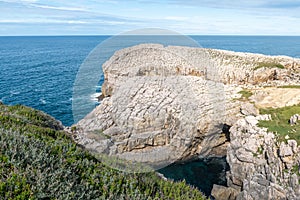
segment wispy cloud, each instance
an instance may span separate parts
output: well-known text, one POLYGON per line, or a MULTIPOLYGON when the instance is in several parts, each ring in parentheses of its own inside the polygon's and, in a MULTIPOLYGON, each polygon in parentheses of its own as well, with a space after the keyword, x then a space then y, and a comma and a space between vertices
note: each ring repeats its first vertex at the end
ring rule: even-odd
POLYGON ((77 20, 63 20, 45 19, 7 19, 1 20, 0 18, 0 24, 86 24, 89 22, 77 20))
POLYGON ((79 7, 70 7, 54 6, 45 5, 37 4, 31 4, 29 5, 35 7, 39 8, 50 9, 58 10, 73 11, 87 11, 87 9, 79 7))
MULTIPOLYGON (((248 9, 255 8, 281 8, 279 9, 288 8, 295 8, 300 7, 300 1, 298 0, 188 0, 190 1, 182 0, 166 0, 168 4, 188 6, 206 7, 217 8, 226 8, 224 9, 230 8, 234 9, 235 8, 250 8, 248 9)), ((161 4, 162 1, 158 0, 137 0, 140 2, 157 4, 161 4)))
POLYGON ((34 3, 39 1, 37 0, 0 0, 0 2, 16 3, 34 3))
POLYGON ((181 21, 185 21, 190 18, 187 17, 177 16, 168 16, 163 19, 168 20, 181 21))
POLYGON ((96 32, 99 34, 112 34, 134 29, 141 28, 157 27, 170 29, 188 34, 287 34, 300 35, 300 0, 209 0, 140 0, 135 0, 129 1, 117 0, 23 0, 0 0, 0 25, 1 23, 0 35, 6 35, 18 33, 35 34, 42 34, 46 30, 50 33, 71 34, 88 34, 96 32))

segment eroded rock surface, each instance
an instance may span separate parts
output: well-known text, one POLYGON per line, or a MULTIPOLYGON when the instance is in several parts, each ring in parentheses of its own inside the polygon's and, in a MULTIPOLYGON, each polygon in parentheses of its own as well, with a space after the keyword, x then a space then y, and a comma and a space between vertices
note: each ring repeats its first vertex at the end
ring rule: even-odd
POLYGON ((243 119, 241 119, 230 129, 231 135, 231 141, 227 153, 227 160, 230 167, 230 171, 227 176, 228 180, 228 186, 242 192, 237 197, 237 199, 245 199, 249 200, 260 199, 300 199, 299 171, 300 158, 299 156, 300 150, 295 140, 288 140, 287 143, 282 142, 278 145, 274 134, 269 132, 264 128, 257 127, 258 119, 265 119, 269 118, 268 116, 262 117, 247 116, 243 119))
POLYGON ((228 187, 214 185, 213 194, 217 199, 299 199, 299 170, 299 149, 298 144, 292 140, 278 144, 275 136, 265 129, 257 127, 258 120, 271 120, 270 115, 259 115, 257 107, 271 106, 280 107, 287 105, 293 105, 300 102, 297 88, 292 91, 286 101, 281 101, 279 92, 289 95, 286 88, 277 88, 275 93, 272 88, 264 88, 264 86, 276 86, 300 83, 300 60, 282 56, 266 56, 258 54, 229 52, 221 50, 181 47, 164 47, 160 45, 148 44, 124 49, 115 53, 113 57, 104 64, 103 69, 105 76, 105 81, 102 87, 103 99, 100 105, 82 120, 76 124, 76 141, 87 148, 101 154, 110 155, 115 155, 123 159, 145 163, 155 166, 164 166, 175 161, 185 160, 195 156, 222 155, 227 154, 227 160, 230 167, 227 177, 228 187), (250 89, 254 94, 250 99, 252 103, 242 98, 240 92, 243 88, 250 89), (274 67, 269 63, 280 64, 280 68, 274 67))
POLYGON ((156 165, 166 165, 178 160, 187 159, 200 155, 205 156, 211 151, 212 147, 220 145, 220 135, 224 118, 225 93, 224 85, 216 80, 218 76, 211 71, 215 67, 207 61, 202 61, 208 58, 202 53, 196 54, 200 64, 196 65, 196 56, 192 59, 160 45, 142 45, 118 51, 111 59, 104 64, 103 68, 105 76, 105 82, 102 90, 105 97, 98 107, 76 125, 79 133, 77 140, 81 144, 100 153, 111 155, 116 155, 120 158, 156 165), (206 64, 210 64, 211 72, 205 71, 206 64), (94 138, 93 135, 101 133, 103 137, 94 138), (203 73, 211 74, 209 80, 203 73))

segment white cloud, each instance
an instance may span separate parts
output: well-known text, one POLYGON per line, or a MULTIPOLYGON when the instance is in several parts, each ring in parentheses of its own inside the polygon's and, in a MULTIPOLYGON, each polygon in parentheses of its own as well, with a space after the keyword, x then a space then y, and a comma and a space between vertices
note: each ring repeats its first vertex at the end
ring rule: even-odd
MULTIPOLYGON (((117 0, 44 0, 0 0, 0 21, 1 27, 7 27, 11 31, 13 26, 18 33, 18 27, 27 26, 37 27, 35 32, 40 32, 43 28, 51 27, 59 33, 62 33, 70 27, 77 27, 82 28, 82 32, 86 31, 85 34, 89 34, 87 30, 98 29, 102 29, 114 33, 132 29, 151 27, 161 27, 171 29, 182 32, 186 34, 290 34, 299 34, 300 12, 300 0, 211 0, 167 0, 163 1, 159 0, 135 0, 131 1, 117 0)), ((28 30, 23 28, 25 32, 28 30)))
POLYGON ((51 6, 46 5, 34 4, 30 4, 31 6, 39 8, 48 9, 60 10, 71 11, 86 11, 86 9, 85 8, 77 7, 67 7, 51 6))
POLYGON ((15 3, 35 3, 39 1, 40 0, 0 0, 0 2, 15 3))
POLYGON ((169 20, 180 21, 185 21, 189 19, 188 17, 176 16, 168 16, 163 19, 169 20))
POLYGON ((0 19, 0 24, 3 23, 20 24, 38 23, 41 24, 41 23, 50 24, 84 24, 88 23, 88 22, 77 20, 63 20, 45 19, 3 19, 5 20, 0 19))

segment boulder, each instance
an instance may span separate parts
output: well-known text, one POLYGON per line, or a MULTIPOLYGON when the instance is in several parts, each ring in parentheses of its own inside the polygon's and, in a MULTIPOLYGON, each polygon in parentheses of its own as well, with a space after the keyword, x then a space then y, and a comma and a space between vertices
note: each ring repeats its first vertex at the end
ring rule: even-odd
POLYGON ((240 192, 232 188, 230 188, 223 186, 214 184, 213 187, 212 192, 211 190, 211 195, 217 200, 235 200, 237 196, 239 193, 240 192))
POLYGON ((289 120, 290 125, 294 125, 297 124, 297 121, 300 120, 300 115, 298 114, 294 114, 296 115, 291 116, 289 120))
POLYGON ((248 116, 250 115, 255 116, 257 116, 259 114, 258 109, 254 106, 255 105, 247 102, 243 104, 242 103, 240 110, 241 114, 248 116))

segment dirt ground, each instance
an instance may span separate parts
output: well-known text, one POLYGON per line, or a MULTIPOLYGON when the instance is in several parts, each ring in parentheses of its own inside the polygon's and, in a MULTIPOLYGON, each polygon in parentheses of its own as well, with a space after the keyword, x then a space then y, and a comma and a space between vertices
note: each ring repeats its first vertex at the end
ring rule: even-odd
POLYGON ((296 88, 283 88, 267 87, 269 88, 264 88, 252 90, 253 94, 250 98, 250 100, 254 102, 257 108, 265 108, 270 107, 277 108, 299 104, 300 104, 300 89, 296 88))

